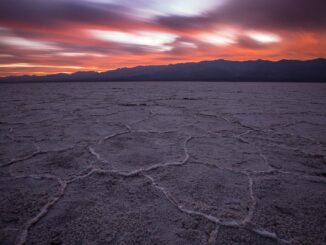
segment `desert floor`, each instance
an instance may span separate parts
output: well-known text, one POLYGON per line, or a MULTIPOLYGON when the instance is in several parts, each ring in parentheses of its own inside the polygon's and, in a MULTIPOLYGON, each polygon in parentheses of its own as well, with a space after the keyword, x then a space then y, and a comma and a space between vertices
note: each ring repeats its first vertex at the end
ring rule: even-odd
POLYGON ((0 244, 165 244, 265 244, 326 244, 326 84, 250 83, 187 83, 147 83, 86 83, 0 84, 0 244))

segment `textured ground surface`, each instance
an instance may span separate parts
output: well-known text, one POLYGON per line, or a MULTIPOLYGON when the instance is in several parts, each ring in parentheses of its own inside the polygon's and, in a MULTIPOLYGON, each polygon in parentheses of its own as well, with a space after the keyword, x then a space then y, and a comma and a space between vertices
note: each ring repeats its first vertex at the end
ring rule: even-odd
POLYGON ((188 83, 81 83, 58 84, 0 84, 0 192, 0 244, 165 244, 291 244, 326 244, 326 84, 188 83))

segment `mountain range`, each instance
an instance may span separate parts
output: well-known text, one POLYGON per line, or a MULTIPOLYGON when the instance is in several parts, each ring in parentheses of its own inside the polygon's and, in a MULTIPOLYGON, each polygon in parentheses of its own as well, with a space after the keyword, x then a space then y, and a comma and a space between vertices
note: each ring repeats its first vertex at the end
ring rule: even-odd
POLYGON ((286 82, 326 82, 326 59, 321 58, 310 60, 291 60, 269 61, 265 60, 243 61, 230 61, 224 60, 204 61, 196 63, 186 63, 165 65, 153 66, 139 66, 132 68, 120 68, 115 70, 103 72, 85 71, 68 74, 63 73, 41 76, 30 75, 6 77, 0 78, 0 82, 57 82, 80 81, 138 81, 255 81, 286 82))

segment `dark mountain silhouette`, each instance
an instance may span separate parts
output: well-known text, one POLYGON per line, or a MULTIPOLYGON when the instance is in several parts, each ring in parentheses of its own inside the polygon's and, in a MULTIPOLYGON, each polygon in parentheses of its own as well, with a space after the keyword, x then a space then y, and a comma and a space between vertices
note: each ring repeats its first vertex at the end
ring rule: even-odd
POLYGON ((228 61, 224 60, 204 61, 197 63, 186 63, 169 65, 155 66, 140 66, 132 68, 121 68, 116 70, 99 73, 97 72, 78 72, 71 74, 57 74, 42 76, 22 76, 1 78, 0 82, 55 82, 78 81, 260 81, 283 82, 326 82, 326 59, 315 59, 313 60, 300 61, 298 60, 281 60, 276 62, 263 60, 249 61, 228 61))

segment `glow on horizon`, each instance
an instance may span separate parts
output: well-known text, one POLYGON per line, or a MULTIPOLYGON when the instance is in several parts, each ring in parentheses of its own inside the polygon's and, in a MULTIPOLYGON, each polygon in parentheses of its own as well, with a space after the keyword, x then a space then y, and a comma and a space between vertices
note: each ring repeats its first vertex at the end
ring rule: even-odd
POLYGON ((38 64, 20 63, 15 63, 13 64, 0 64, 0 68, 14 68, 18 67, 25 68, 56 68, 71 69, 78 70, 78 69, 82 69, 85 67, 77 66, 62 66, 48 65, 38 64))

